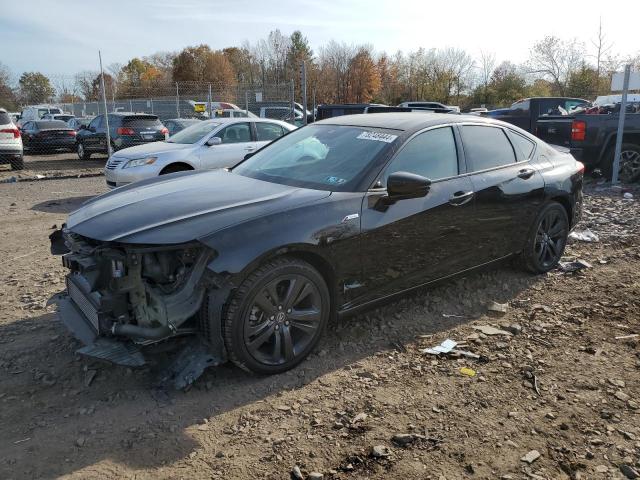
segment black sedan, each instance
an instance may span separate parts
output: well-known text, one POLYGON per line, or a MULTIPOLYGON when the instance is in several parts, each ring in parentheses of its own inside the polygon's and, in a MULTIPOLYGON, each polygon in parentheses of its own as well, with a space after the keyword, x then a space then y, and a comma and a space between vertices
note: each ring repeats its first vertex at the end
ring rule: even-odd
POLYGON ((542 273, 554 269, 563 253, 568 233, 580 216, 584 165, 511 124, 470 116, 422 113, 382 113, 331 118, 294 131, 263 148, 230 170, 184 172, 138 182, 95 198, 70 215, 65 227, 52 235, 52 251, 65 254, 63 263, 70 269, 66 293, 58 297, 60 315, 69 328, 88 345, 80 352, 129 365, 142 361, 148 344, 190 334, 203 340, 213 365, 228 359, 244 369, 260 373, 278 373, 296 366, 312 351, 332 317, 352 313, 414 289, 516 256, 528 271, 542 273))
POLYGON ((44 120, 40 121, 27 121, 20 129, 23 141, 23 146, 25 150, 31 153, 44 153, 62 149, 74 151, 76 142, 76 133, 74 129, 68 126, 66 122, 59 120, 44 120))

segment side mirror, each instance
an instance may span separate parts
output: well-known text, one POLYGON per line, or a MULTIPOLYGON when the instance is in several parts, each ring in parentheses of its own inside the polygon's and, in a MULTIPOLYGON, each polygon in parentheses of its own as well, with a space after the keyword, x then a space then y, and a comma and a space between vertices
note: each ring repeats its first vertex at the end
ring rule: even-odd
POLYGON ((211 146, 213 146, 222 144, 222 139, 219 137, 214 136, 214 137, 209 138, 206 143, 206 145, 211 146))
POLYGON ((399 171, 391 174, 387 179, 387 191, 390 199, 398 200, 408 198, 416 198, 425 196, 428 192, 431 184, 431 180, 422 176, 407 172, 399 171))

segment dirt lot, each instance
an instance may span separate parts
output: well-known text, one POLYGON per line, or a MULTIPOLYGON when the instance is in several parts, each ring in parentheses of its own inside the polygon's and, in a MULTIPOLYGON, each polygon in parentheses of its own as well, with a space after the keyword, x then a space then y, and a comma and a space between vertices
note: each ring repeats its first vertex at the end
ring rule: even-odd
POLYGON ((133 371, 88 361, 73 353, 78 346, 44 302, 63 286, 61 260, 48 254, 48 235, 80 201, 104 190, 102 177, 0 185, 1 242, 0 281, 0 479, 67 478, 206 479, 289 478, 297 465, 303 478, 352 478, 491 479, 633 478, 640 468, 640 336, 640 304, 639 191, 633 191, 635 200, 623 200, 619 193, 593 191, 586 199, 585 225, 600 236, 598 243, 573 242, 565 255, 585 260, 593 266, 574 273, 553 272, 536 278, 509 266, 457 280, 333 326, 318 351, 294 371, 275 377, 255 377, 228 365, 208 372, 187 393, 155 390, 150 369, 133 371), (478 359, 432 356, 419 351, 449 338, 467 344, 460 348, 482 356, 478 359), (502 316, 487 311, 493 301, 509 305, 502 316), (504 332, 488 336, 474 327, 494 326, 504 332))
POLYGON ((13 178, 20 179, 27 179, 39 177, 56 177, 74 175, 98 174, 102 172, 107 159, 106 155, 94 154, 89 161, 81 161, 75 153, 70 152, 58 153, 34 155, 28 154, 24 156, 24 169, 19 171, 11 170, 10 165, 0 165, 0 182, 9 180, 13 178))

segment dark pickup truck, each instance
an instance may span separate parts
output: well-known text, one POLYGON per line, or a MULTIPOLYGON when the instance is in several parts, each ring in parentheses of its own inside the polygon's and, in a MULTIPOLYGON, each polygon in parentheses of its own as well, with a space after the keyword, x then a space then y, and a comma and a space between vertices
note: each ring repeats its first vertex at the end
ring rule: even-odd
POLYGON ((484 112, 480 115, 511 123, 531 133, 535 133, 536 122, 540 116, 551 115, 558 115, 570 112, 576 108, 591 105, 587 100, 577 98, 561 97, 534 97, 521 100, 512 104, 510 108, 484 112))
MULTIPOLYGON (((607 178, 611 178, 619 113, 611 114, 582 114, 558 116, 545 116, 538 118, 534 134, 548 143, 567 147, 575 158, 591 168, 598 167, 607 178)), ((630 183, 640 180, 640 113, 626 113, 622 145, 619 178, 622 183, 630 183)))

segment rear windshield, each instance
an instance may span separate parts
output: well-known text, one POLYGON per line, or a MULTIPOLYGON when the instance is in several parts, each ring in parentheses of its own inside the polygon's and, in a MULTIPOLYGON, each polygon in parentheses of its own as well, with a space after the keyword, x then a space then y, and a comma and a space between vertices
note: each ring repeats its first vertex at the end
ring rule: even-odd
POLYGON ((157 127, 162 128, 162 124, 157 117, 125 117, 123 120, 123 125, 132 128, 153 128, 157 127))
POLYGON ((4 112, 0 112, 0 125, 3 125, 12 123, 12 121, 8 113, 4 112))
POLYGON ((65 122, 57 120, 52 120, 54 121, 42 121, 36 122, 37 127, 40 129, 46 129, 69 128, 67 124, 65 122))
POLYGON ((73 118, 75 117, 72 115, 56 115, 55 119, 67 122, 73 118))

